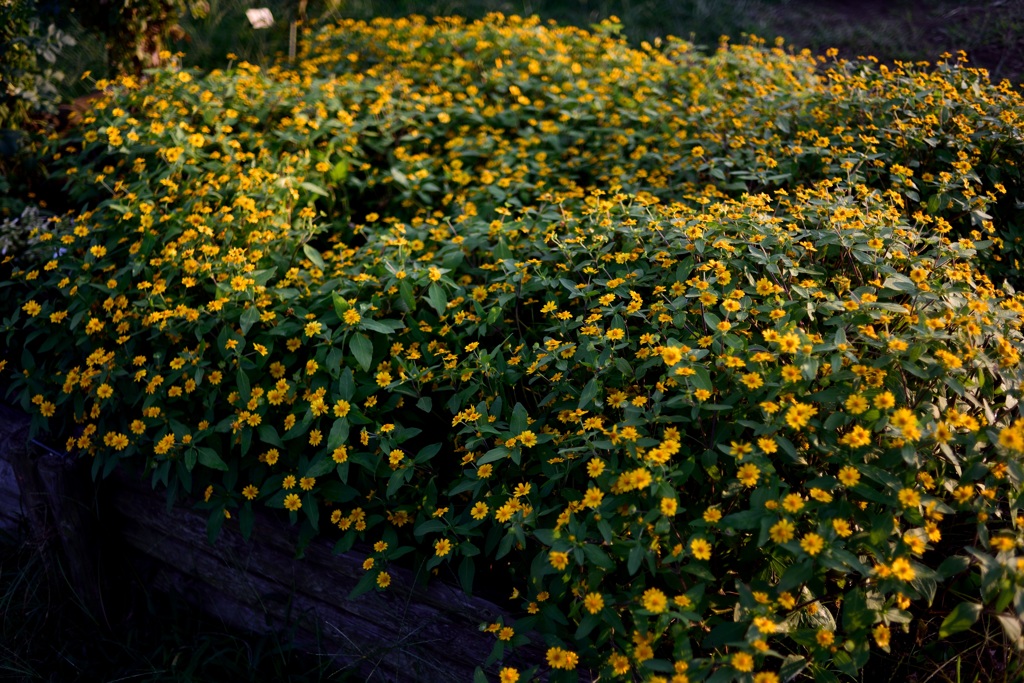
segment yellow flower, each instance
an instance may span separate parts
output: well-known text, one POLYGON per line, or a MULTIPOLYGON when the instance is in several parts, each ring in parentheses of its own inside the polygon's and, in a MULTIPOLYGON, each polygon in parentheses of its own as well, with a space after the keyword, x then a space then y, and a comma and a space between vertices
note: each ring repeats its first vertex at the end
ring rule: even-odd
POLYGON ((333 414, 339 418, 346 417, 350 410, 350 404, 348 401, 341 399, 336 402, 333 407, 333 414))
POLYGON ((712 546, 707 540, 700 538, 696 538, 691 541, 690 548, 693 555, 697 560, 708 560, 711 558, 712 550, 712 546))
POLYGON ((397 468, 400 463, 404 459, 405 455, 404 451, 401 449, 393 449, 389 455, 389 463, 392 468, 397 468))
POLYGON ((706 523, 713 524, 721 520, 722 516, 721 510, 717 506, 708 507, 703 514, 703 518, 706 523))
POLYGON ((871 432, 859 425, 854 425, 851 431, 839 438, 839 443, 849 446, 851 448, 858 448, 864 446, 869 445, 871 441, 871 432))
POLYGON ((660 590, 656 588, 649 588, 643 593, 642 602, 645 609, 653 613, 659 614, 665 611, 668 603, 667 596, 660 590))
POLYGON ((385 588, 389 586, 391 582, 391 577, 389 573, 383 570, 377 577, 376 581, 378 586, 382 588, 385 588))
POLYGON ((816 533, 808 533, 801 539, 800 544, 801 548, 810 555, 813 556, 819 554, 824 547, 824 539, 816 533))
POLYGON ((895 397, 891 392, 887 391, 880 394, 873 399, 874 406, 880 409, 885 409, 892 408, 895 404, 895 397))
POLYGON ((298 494, 292 493, 285 496, 284 503, 284 507, 290 511, 294 512, 302 507, 302 503, 298 494))
POLYGON ((788 425, 796 431, 807 425, 811 418, 817 414, 817 408, 811 405, 798 402, 794 402, 786 412, 785 419, 788 425))
POLYGON ((661 347, 660 354, 665 365, 672 366, 680 362, 683 358, 683 352, 679 347, 669 346, 667 347, 661 347))
POLYGON ((795 526, 788 520, 782 519, 769 529, 769 534, 772 541, 778 544, 786 543, 793 539, 795 532, 795 526))
POLYGON ((750 372, 752 373, 743 374, 740 381, 750 390, 756 389, 762 386, 764 382, 760 374, 756 372, 750 372))
POLYGON ((354 326, 360 322, 361 318, 360 314, 353 308, 348 308, 343 314, 342 318, 345 323, 350 326, 354 326))
POLYGON ((250 484, 243 488, 242 495, 247 499, 251 501, 255 499, 259 494, 259 489, 255 486, 250 484))
POLYGON ((22 306, 22 310, 23 310, 30 316, 34 317, 40 313, 42 309, 40 305, 34 300, 30 300, 22 306))
POLYGON ((861 476, 858 470, 851 466, 848 465, 841 468, 838 474, 838 479, 844 486, 851 487, 857 484, 861 476))
POLYGON ((840 537, 848 537, 853 534, 853 529, 846 520, 837 518, 832 521, 833 528, 840 537))
POLYGON ((484 501, 477 501, 471 509, 470 514, 474 520, 481 520, 487 517, 489 511, 489 507, 484 501))
POLYGON ((744 486, 749 487, 755 486, 760 476, 760 471, 758 467, 752 463, 746 463, 738 468, 737 473, 737 477, 744 486))
POLYGON ((674 516, 677 513, 678 503, 675 498, 667 497, 663 497, 660 502, 660 510, 662 514, 668 517, 674 516))
POLYGON ((890 570, 893 576, 903 581, 911 581, 916 577, 916 572, 907 559, 901 557, 894 560, 890 566, 890 570))
POLYGON ((449 539, 441 539, 436 542, 434 547, 436 556, 441 557, 446 556, 451 550, 452 545, 449 539))
POLYGON ((741 672, 749 672, 753 670, 754 660, 750 654, 745 652, 737 652, 731 656, 731 662, 732 667, 741 672))
POLYGON ((598 614, 604 607, 604 600, 602 594, 595 592, 587 594, 584 599, 584 608, 591 614, 598 614))
POLYGON ((558 647, 552 647, 547 650, 546 657, 550 667, 555 669, 574 670, 578 663, 578 654, 558 647))
POLYGON ((783 508, 788 512, 795 513, 804 507, 805 503, 803 497, 795 493, 791 493, 784 497, 782 504, 783 508))
POLYGON ((630 666, 629 660, 625 655, 618 653, 614 653, 609 658, 608 662, 612 669, 614 675, 621 676, 629 672, 630 666))
POLYGON ((589 487, 582 500, 582 504, 586 507, 592 509, 599 507, 603 499, 604 495, 603 491, 595 487, 589 487))
POLYGON ((889 646, 890 638, 890 629, 884 624, 878 624, 873 630, 872 634, 879 647, 886 648, 889 646))
POLYGON ((557 551, 553 550, 549 552, 549 562, 556 570, 563 570, 568 566, 569 560, 569 556, 567 552, 557 551))
POLYGON ((920 493, 913 489, 903 488, 898 492, 898 498, 902 506, 906 508, 910 508, 919 506, 921 502, 920 493))
POLYGON ((519 681, 520 677, 518 670, 512 667, 503 667, 499 673, 499 683, 516 683, 519 681))

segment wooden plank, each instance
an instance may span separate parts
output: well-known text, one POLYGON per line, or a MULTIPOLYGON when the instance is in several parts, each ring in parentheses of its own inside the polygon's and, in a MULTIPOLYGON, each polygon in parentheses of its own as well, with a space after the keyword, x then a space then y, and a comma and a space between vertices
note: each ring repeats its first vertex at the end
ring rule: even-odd
MULTIPOLYGON (((279 632, 285 640, 314 654, 326 655, 370 681, 471 681, 474 669, 487 659, 496 641, 495 634, 480 631, 480 626, 506 616, 500 607, 435 578, 425 584, 412 569, 396 565, 387 567, 393 581, 386 591, 372 591, 352 600, 347 596, 365 574, 361 564, 373 551, 362 546, 335 556, 332 542, 323 538, 312 541, 297 560, 296 530, 270 511, 257 512, 254 540, 246 541, 236 529, 225 526, 214 545, 208 542, 206 513, 177 507, 167 511, 163 492, 154 492, 142 476, 120 469, 100 487, 89 479, 88 461, 32 446, 28 440, 28 418, 22 413, 0 403, 0 528, 15 531, 25 526, 44 554, 51 572, 67 566, 74 589, 102 614, 104 591, 97 581, 98 529, 126 554, 113 563, 128 562, 148 586, 177 594, 188 603, 232 627, 249 632, 279 632), (103 491, 102 507, 96 504, 97 489, 103 491), (56 550, 63 556, 61 564, 51 560, 56 550)), ((518 649, 505 663, 524 668, 543 661, 543 649, 534 645, 518 649)), ((488 670, 493 679, 497 666, 488 670)))
MULTIPOLYGON (((324 648, 338 661, 378 680, 429 681, 471 680, 473 669, 487 658, 495 642, 495 635, 479 631, 481 623, 495 621, 503 611, 486 600, 468 597, 457 588, 438 581, 417 585, 415 571, 391 565, 392 584, 386 591, 369 593, 351 600, 347 596, 363 575, 362 560, 370 553, 360 548, 339 556, 332 553, 329 541, 312 542, 301 560, 294 560, 296 548, 292 528, 261 514, 256 526, 259 542, 246 542, 236 530, 224 529, 213 546, 208 543, 204 515, 175 507, 168 515, 162 500, 137 480, 119 476, 113 507, 119 512, 119 531, 130 545, 147 556, 153 583, 176 589, 196 604, 216 605, 216 616, 232 626, 253 630, 253 624, 279 629, 296 622, 304 627, 298 641, 303 646, 324 648)), ((540 661, 543 654, 535 648, 516 653, 521 667, 540 661)))

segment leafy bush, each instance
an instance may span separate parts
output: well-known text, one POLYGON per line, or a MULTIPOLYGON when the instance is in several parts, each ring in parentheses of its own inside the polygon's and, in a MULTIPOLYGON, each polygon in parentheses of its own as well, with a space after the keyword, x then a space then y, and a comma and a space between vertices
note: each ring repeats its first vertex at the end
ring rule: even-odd
POLYGON ((608 24, 594 33, 493 16, 483 23, 404 21, 346 22, 313 35, 301 68, 240 66, 206 75, 161 70, 147 84, 123 77, 70 137, 40 143, 39 152, 82 209, 32 236, 39 267, 9 261, 3 287, 6 383, 38 428, 59 436, 103 477, 120 464, 140 468, 175 499, 187 493, 210 512, 211 538, 227 523, 252 536, 254 505, 286 509, 300 536, 334 535, 338 551, 374 544, 359 592, 389 587, 388 563, 415 561, 457 575, 467 592, 484 570, 523 604, 516 624, 493 624, 496 659, 537 632, 549 647, 546 665, 569 679, 578 671, 658 680, 775 681, 806 670, 821 679, 856 674, 876 648, 932 608, 944 615, 943 634, 969 628, 984 610, 999 615, 1011 635, 1023 610, 1021 488, 1021 297, 978 267, 1001 253, 981 232, 1009 230, 999 192, 1017 197, 1020 95, 959 64, 885 70, 841 61, 820 72, 814 60, 751 43, 701 57, 680 40, 630 49, 608 24))
MULTIPOLYGON (((55 114, 58 101, 57 85, 65 75, 54 66, 61 51, 75 44, 75 40, 52 23, 44 26, 34 0, 12 0, 0 6, 0 50, 4 55, 4 70, 0 80, 3 90, 0 94, 0 129, 19 129, 41 113, 55 114)), ((5 155, 10 153, 0 150, 5 155)))

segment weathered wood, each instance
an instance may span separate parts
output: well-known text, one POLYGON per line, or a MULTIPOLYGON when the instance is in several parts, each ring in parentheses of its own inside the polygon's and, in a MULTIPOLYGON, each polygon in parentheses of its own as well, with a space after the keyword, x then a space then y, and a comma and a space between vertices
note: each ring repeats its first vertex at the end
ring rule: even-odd
POLYGON ((17 483, 13 468, 6 460, 0 457, 0 531, 13 536, 18 536, 25 519, 21 506, 20 488, 17 483))
MULTIPOLYGON (((102 608, 102 592, 96 579, 98 540, 91 529, 102 528, 105 537, 126 552, 124 558, 149 587, 180 595, 186 602, 231 626, 249 632, 280 632, 297 646, 332 659, 375 681, 468 681, 493 649, 495 635, 479 631, 481 623, 498 621, 504 611, 486 600, 467 596, 458 588, 435 579, 424 585, 410 568, 388 566, 393 581, 387 590, 349 599, 350 592, 365 574, 361 564, 371 551, 362 547, 337 556, 329 539, 313 540, 298 560, 295 529, 267 511, 257 515, 253 540, 248 541, 227 524, 213 545, 208 542, 206 513, 177 507, 168 511, 162 493, 153 491, 140 476, 119 470, 104 486, 103 522, 96 526, 95 486, 90 480, 86 460, 76 461, 55 452, 32 448, 28 441, 28 421, 22 413, 0 404, 0 522, 13 529, 23 523, 42 549, 59 550, 69 579, 82 596, 102 608)), ((516 650, 513 665, 528 667, 543 660, 543 651, 533 646, 516 650)))
POLYGON ((29 435, 30 419, 22 412, 0 403, 0 459, 7 465, 0 473, 10 472, 2 479, 5 489, 16 493, 16 506, 12 509, 5 510, 5 516, 22 518, 27 524, 31 540, 40 545, 44 545, 47 537, 46 530, 45 496, 31 494, 40 490, 34 466, 31 460, 29 446, 30 440, 29 435))
MULTIPOLYGON (((217 605, 216 616, 232 626, 249 630, 281 629, 294 622, 305 628, 298 644, 322 652, 376 680, 471 681, 473 669, 487 658, 495 642, 494 635, 480 632, 479 624, 497 619, 503 612, 487 600, 469 597, 456 588, 439 581, 417 586, 415 573, 402 567, 388 567, 393 582, 385 592, 372 592, 350 600, 348 594, 365 573, 361 565, 368 553, 356 551, 334 556, 329 542, 313 542, 297 561, 293 529, 263 515, 256 522, 257 542, 246 542, 236 530, 224 529, 213 546, 208 543, 204 515, 176 508, 168 514, 158 496, 133 479, 121 477, 114 495, 114 506, 122 518, 118 526, 127 543, 149 557, 150 582, 155 586, 177 590, 194 605, 217 605)), ((523 667, 540 660, 540 653, 535 649, 517 653, 523 667)))
MULTIPOLYGON (((30 418, 20 411, 0 403, 0 457, 13 476, 6 478, 0 502, 11 505, 0 517, 14 518, 13 510, 17 510, 27 521, 29 537, 41 553, 43 566, 49 580, 53 582, 67 582, 75 592, 79 602, 99 618, 104 610, 97 568, 97 546, 95 540, 95 512, 90 502, 95 500, 92 487, 87 486, 88 474, 87 463, 62 453, 41 448, 31 443, 29 436, 30 418), (18 504, 14 506, 11 488, 16 488, 18 504), (8 487, 12 478, 15 486, 8 487)), ((11 528, 16 528, 17 521, 12 521, 11 528)))

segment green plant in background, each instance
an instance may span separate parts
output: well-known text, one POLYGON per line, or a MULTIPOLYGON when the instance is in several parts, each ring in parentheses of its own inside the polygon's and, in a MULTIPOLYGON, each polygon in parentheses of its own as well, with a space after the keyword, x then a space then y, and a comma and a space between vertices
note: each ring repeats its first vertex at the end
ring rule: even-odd
MULTIPOLYGON (((528 638, 543 638, 552 677, 569 680, 579 672, 653 680, 776 681, 804 672, 823 680, 855 675, 915 624, 952 637, 993 616, 1011 638, 1024 610, 1021 387, 1022 301, 1007 247, 1020 195, 1022 96, 954 60, 933 67, 818 60, 753 41, 702 54, 684 40, 629 46, 611 22, 588 31, 495 15, 471 24, 458 18, 345 21, 308 33, 299 60, 266 68, 246 62, 205 74, 176 68, 96 84, 106 95, 71 134, 36 149, 79 209, 32 234, 38 265, 4 264, 0 372, 33 423, 92 461, 96 477, 127 465, 208 512, 211 539, 227 524, 253 538, 256 507, 278 508, 304 538, 327 534, 343 552, 360 540, 374 547, 357 593, 390 586, 389 562, 449 571, 471 592, 486 566, 508 563, 498 581, 522 602, 516 624, 493 624, 495 661, 528 638)), ((505 668, 505 682, 532 674, 505 668)))
MULTIPOLYGON (((20 129, 34 117, 43 114, 55 114, 59 102, 58 87, 65 75, 55 67, 61 51, 75 44, 75 40, 52 23, 45 25, 39 14, 34 0, 11 0, 0 5, 0 54, 3 66, 0 72, 0 129, 20 129)), ((0 141, 0 155, 10 155, 7 141, 0 141)))
POLYGON ((140 76, 145 69, 156 67, 166 63, 170 55, 168 48, 172 40, 183 37, 184 33, 179 23, 185 15, 197 18, 204 16, 210 7, 206 0, 126 0, 119 2, 112 0, 99 0, 95 2, 76 2, 69 0, 74 8, 77 20, 84 28, 100 32, 105 38, 108 65, 113 73, 129 73, 140 76))

